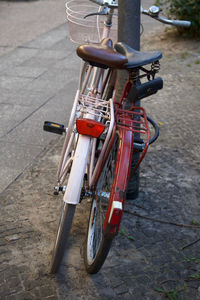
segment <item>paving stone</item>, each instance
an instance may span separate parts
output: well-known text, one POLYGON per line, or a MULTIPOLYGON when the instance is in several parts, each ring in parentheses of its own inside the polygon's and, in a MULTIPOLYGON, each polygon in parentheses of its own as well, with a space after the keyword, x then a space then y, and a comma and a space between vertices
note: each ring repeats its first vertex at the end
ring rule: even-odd
POLYGON ((16 66, 21 64, 25 61, 36 55, 38 52, 38 50, 34 49, 30 49, 18 47, 13 51, 12 52, 0 57, 0 72, 2 73, 8 68, 14 66, 12 65, 16 66))
POLYGON ((16 90, 20 90, 21 89, 26 85, 32 81, 32 78, 23 78, 11 76, 1 75, 0 78, 0 88, 4 88, 10 90, 13 88, 16 90))
POLYGON ((31 146, 25 145, 27 146, 19 145, 13 145, 11 141, 11 143, 6 143, 1 140, 0 143, 1 146, 0 151, 0 156, 4 158, 5 159, 1 160, 0 165, 2 177, 0 185, 0 189, 1 191, 9 185, 23 170, 23 168, 26 168, 30 161, 30 158, 34 159, 38 154, 38 150, 41 151, 43 150, 37 146, 29 145, 31 146))
POLYGON ((71 43, 68 37, 64 37, 66 38, 60 40, 50 47, 48 49, 52 50, 63 51, 65 50, 66 55, 68 53, 73 54, 77 46, 76 45, 71 43))
POLYGON ((0 138, 9 133, 13 128, 19 124, 31 114, 33 110, 32 107, 17 105, 19 104, 14 104, 0 103, 0 113, 1 123, 2 125, 0 129, 0 138))
POLYGON ((63 40, 63 33, 67 39, 68 32, 67 34, 66 24, 62 24, 64 25, 58 26, 59 27, 53 29, 47 34, 45 34, 41 35, 41 37, 26 44, 28 48, 43 49, 47 49, 52 47, 62 40, 63 40))
POLYGON ((8 296, 7 296, 3 299, 8 300, 17 300, 17 296, 15 295, 10 295, 8 296))
POLYGON ((30 300, 34 299, 31 295, 31 294, 26 291, 27 292, 24 292, 20 293, 15 296, 16 298, 16 300, 30 300))
POLYGON ((16 93, 16 91, 14 89, 10 90, 5 89, 1 89, 1 94, 0 103, 5 104, 9 104, 18 105, 22 107, 31 106, 32 106, 32 111, 39 107, 49 99, 52 95, 51 91, 45 90, 45 93, 38 92, 34 91, 31 92, 23 89, 24 90, 21 90, 16 93))
POLYGON ((44 286, 42 286, 38 289, 40 289, 40 293, 41 299, 48 298, 52 296, 53 297, 55 297, 56 293, 55 289, 54 289, 48 285, 44 286))
POLYGON ((16 66, 13 68, 9 68, 4 71, 3 74, 9 76, 13 76, 25 78, 36 78, 40 76, 48 70, 46 68, 36 67, 38 66, 32 67, 20 66, 16 66))

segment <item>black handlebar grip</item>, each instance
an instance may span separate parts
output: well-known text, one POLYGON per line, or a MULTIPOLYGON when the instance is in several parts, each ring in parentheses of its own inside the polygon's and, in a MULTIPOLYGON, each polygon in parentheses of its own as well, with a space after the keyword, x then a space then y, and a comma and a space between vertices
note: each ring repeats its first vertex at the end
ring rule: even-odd
POLYGON ((140 100, 144 98, 154 94, 159 90, 163 88, 163 81, 161 77, 157 77, 159 78, 154 79, 137 86, 136 89, 136 97, 139 101, 140 100))

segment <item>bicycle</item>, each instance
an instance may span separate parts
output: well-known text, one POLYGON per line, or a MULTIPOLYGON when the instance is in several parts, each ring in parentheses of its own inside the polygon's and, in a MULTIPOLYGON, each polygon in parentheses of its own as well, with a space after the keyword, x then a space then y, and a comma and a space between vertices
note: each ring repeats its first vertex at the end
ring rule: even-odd
MULTIPOLYGON (((81 1, 77 7, 75 0, 70 0, 66 3, 68 22, 69 20, 71 39, 76 42, 83 38, 85 43, 78 46, 77 53, 83 62, 80 73, 78 89, 75 98, 67 129, 63 125, 48 121, 44 122, 44 130, 60 134, 66 134, 58 170, 58 184, 55 188, 55 195, 61 191, 64 193, 63 204, 50 269, 51 274, 57 272, 63 258, 76 207, 83 199, 89 197, 91 202, 86 240, 84 246, 84 261, 87 272, 92 274, 98 272, 102 266, 107 256, 113 240, 119 230, 125 204, 127 183, 142 161, 147 151, 149 145, 153 143, 158 138, 159 132, 157 124, 148 116, 143 108, 133 106, 136 101, 154 94, 163 87, 163 81, 161 77, 156 77, 160 67, 159 61, 162 57, 161 52, 142 52, 134 50, 124 43, 119 42, 113 47, 112 41, 109 37, 114 16, 114 12, 118 5, 116 0, 90 0, 99 6, 99 10, 88 14, 88 5, 83 5, 81 1), (126 69, 129 74, 129 78, 125 86, 119 101, 116 101, 117 69, 126 69), (81 30, 74 36, 74 27, 85 28, 85 21, 92 17, 94 21, 89 21, 89 32, 82 34, 81 30), (133 149, 141 152, 140 158, 132 171, 131 167, 133 149), (99 25, 99 16, 105 16, 105 24, 99 25), (132 102, 127 109, 127 99, 132 95, 132 102), (154 135, 150 134, 149 122, 154 129, 154 135), (147 81, 138 85, 138 81, 145 77, 147 81), (78 12, 73 12, 76 6, 78 12), (145 67, 150 64, 150 68, 145 67)), ((158 9, 154 6, 147 11, 141 8, 141 12, 165 23, 182 26, 189 26, 189 22, 183 21, 173 21, 161 18, 158 9)))

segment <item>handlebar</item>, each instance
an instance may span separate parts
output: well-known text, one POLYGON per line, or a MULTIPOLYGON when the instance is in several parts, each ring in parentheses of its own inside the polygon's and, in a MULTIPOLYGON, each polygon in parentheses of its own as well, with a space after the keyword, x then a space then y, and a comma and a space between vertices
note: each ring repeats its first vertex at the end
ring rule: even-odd
POLYGON ((169 20, 159 16, 158 18, 157 16, 157 20, 161 22, 166 24, 175 26, 180 27, 189 27, 191 26, 191 22, 190 21, 178 20, 169 20))
MULTIPOLYGON (((190 21, 178 20, 170 20, 160 16, 159 17, 160 9, 158 6, 153 5, 147 10, 146 10, 141 7, 141 13, 149 16, 156 20, 166 24, 175 26, 180 27, 190 27, 191 23, 190 21)), ((105 6, 113 9, 118 7, 118 0, 89 0, 101 6, 105 6)))
POLYGON ((166 24, 175 26, 180 27, 190 27, 191 23, 190 21, 178 20, 170 20, 163 17, 159 16, 160 8, 157 6, 151 6, 148 10, 144 10, 141 6, 141 13, 149 16, 153 18, 154 19, 166 24))

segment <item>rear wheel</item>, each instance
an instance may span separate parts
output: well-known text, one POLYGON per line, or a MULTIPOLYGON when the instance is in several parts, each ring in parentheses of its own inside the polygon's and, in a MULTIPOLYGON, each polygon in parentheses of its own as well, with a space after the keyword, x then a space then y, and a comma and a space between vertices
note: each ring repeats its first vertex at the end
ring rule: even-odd
POLYGON ((112 149, 109 154, 108 158, 102 171, 97 184, 96 189, 93 194, 89 219, 88 225, 87 236, 84 246, 84 261, 87 272, 91 274, 97 273, 100 269, 104 262, 107 256, 110 249, 113 237, 109 236, 105 236, 103 233, 103 226, 106 214, 108 207, 110 194, 113 182, 115 170, 117 153, 118 149, 118 137, 116 137, 112 149))

